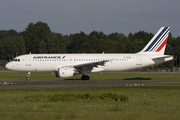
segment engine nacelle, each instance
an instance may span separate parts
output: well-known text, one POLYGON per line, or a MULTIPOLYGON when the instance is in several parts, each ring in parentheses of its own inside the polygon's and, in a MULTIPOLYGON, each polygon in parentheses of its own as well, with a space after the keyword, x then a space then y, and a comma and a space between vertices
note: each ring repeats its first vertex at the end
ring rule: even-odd
POLYGON ((66 77, 72 77, 74 74, 74 72, 73 68, 58 68, 58 72, 56 72, 56 77, 60 77, 58 78, 63 77, 65 78, 66 77))

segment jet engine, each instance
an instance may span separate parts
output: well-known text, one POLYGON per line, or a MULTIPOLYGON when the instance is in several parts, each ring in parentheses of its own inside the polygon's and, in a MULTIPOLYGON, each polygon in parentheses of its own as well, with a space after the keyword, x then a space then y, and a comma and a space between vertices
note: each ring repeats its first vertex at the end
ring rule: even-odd
POLYGON ((74 69, 72 68, 58 68, 58 72, 56 72, 56 77, 60 77, 58 78, 63 77, 65 78, 66 77, 72 77, 74 74, 74 69))

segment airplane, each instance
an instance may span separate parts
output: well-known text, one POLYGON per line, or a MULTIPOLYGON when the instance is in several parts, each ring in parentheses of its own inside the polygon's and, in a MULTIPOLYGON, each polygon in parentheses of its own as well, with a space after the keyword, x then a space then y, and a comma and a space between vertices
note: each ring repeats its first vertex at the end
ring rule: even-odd
POLYGON ((108 54, 110 53, 105 54, 104 52, 101 54, 95 54, 97 53, 91 54, 31 54, 31 53, 15 57, 11 62, 7 63, 5 67, 10 70, 24 72, 28 72, 28 74, 26 80, 30 80, 30 76, 31 72, 55 72, 56 77, 63 77, 61 78, 71 77, 74 75, 78 74, 82 74, 81 80, 88 80, 90 79, 87 73, 96 72, 112 72, 123 71, 140 68, 158 64, 172 60, 173 60, 173 56, 169 55, 164 55, 165 50, 168 37, 170 31, 170 27, 161 27, 151 40, 149 42, 140 52, 136 53, 121 54, 117 53, 108 54))

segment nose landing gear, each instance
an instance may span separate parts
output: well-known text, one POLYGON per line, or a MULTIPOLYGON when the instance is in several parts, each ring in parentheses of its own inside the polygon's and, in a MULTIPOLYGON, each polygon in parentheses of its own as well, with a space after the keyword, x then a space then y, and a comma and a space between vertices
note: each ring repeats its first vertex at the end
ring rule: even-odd
POLYGON ((30 79, 31 72, 28 72, 26 80, 29 81, 30 79))

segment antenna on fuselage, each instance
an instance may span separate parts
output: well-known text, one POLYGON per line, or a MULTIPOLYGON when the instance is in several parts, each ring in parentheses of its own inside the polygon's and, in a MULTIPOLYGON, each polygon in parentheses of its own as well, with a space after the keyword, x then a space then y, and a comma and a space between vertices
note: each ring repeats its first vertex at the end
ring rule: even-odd
POLYGON ((101 54, 104 54, 104 50, 103 53, 101 54))
POLYGON ((31 53, 32 52, 28 53, 31 54, 31 53))

